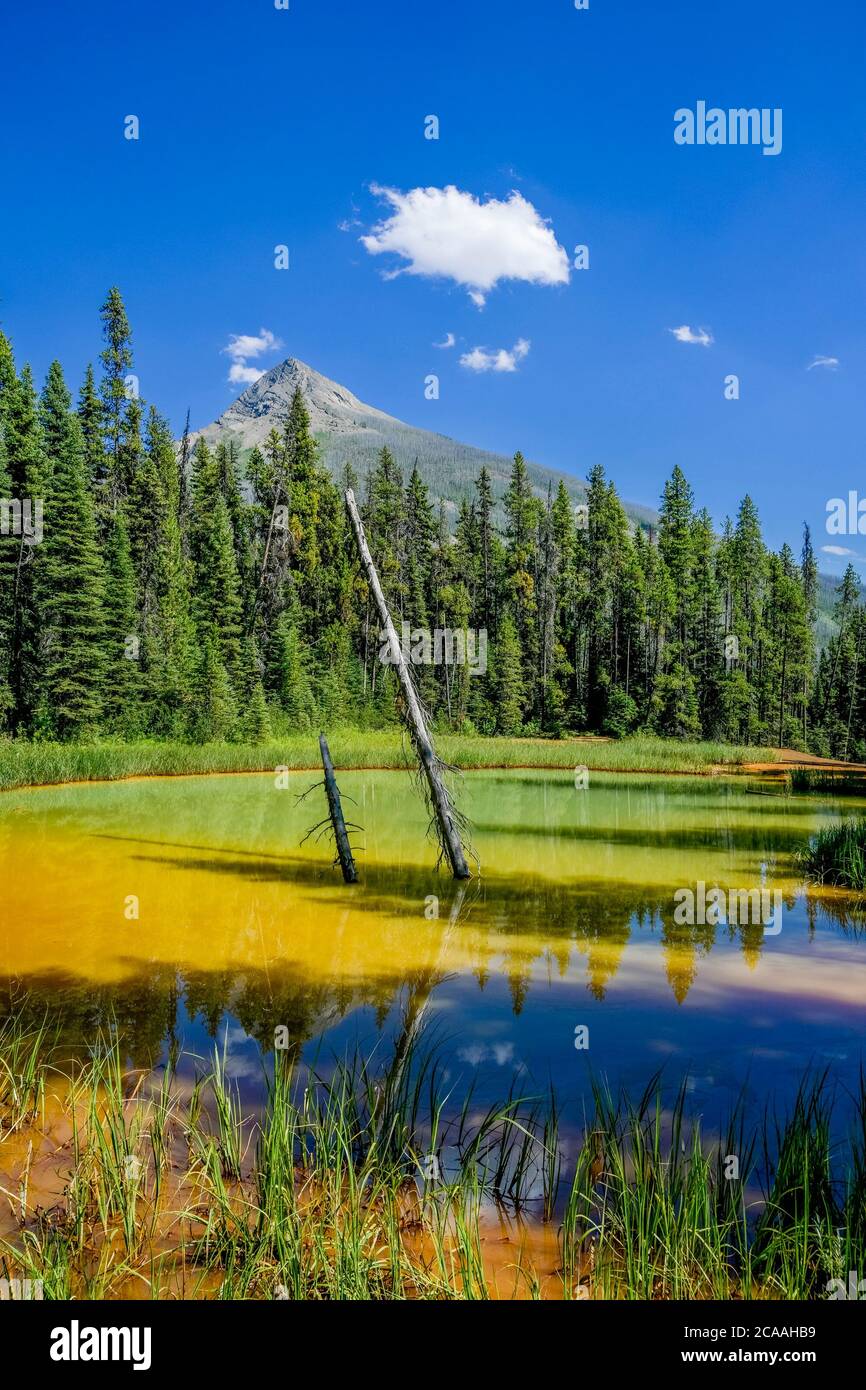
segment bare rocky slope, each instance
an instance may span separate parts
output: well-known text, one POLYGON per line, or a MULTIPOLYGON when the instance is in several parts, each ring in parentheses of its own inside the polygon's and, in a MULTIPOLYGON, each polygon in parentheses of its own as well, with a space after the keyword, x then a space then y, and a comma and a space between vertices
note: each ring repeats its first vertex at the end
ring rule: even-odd
MULTIPOLYGON (((321 447, 322 457, 334 477, 339 479, 345 463, 351 463, 362 482, 381 448, 387 444, 407 477, 415 461, 433 499, 443 498, 452 514, 461 498, 471 496, 474 482, 483 465, 490 471, 495 495, 500 499, 508 485, 511 459, 405 423, 359 400, 352 392, 295 358, 289 358, 268 371, 241 394, 218 420, 198 433, 211 445, 235 439, 243 458, 254 446, 262 444, 273 427, 281 428, 296 387, 301 389, 310 414, 312 429, 321 447)), ((528 465, 532 482, 539 495, 545 496, 550 482, 555 489, 562 478, 576 504, 586 497, 583 481, 530 461, 528 465)), ((631 519, 646 525, 653 521, 656 514, 646 507, 625 503, 631 519)))

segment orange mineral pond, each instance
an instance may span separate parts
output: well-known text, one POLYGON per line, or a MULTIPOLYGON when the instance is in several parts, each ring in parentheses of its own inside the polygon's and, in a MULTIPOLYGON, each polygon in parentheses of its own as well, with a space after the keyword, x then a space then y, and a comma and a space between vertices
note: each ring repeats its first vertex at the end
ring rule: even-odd
POLYGON ((0 795, 0 965, 3 1013, 22 1007, 57 1024, 69 1049, 87 1048, 99 1026, 119 1022, 132 1063, 157 1065, 171 1038, 199 1056, 225 1046, 230 1072, 254 1100, 277 1032, 307 1061, 386 1048, 408 997, 423 1006, 425 1028, 444 1057, 455 1102, 471 1083, 479 1097, 501 1098, 515 1077, 527 1091, 553 1083, 564 1104, 580 1107, 592 1074, 634 1088, 660 1067, 677 1082, 686 1071, 697 1103, 720 1115, 744 1087, 756 1104, 795 1087, 806 1063, 831 1064, 839 1081, 856 1078, 866 1017, 865 938, 845 894, 805 892, 794 855, 814 829, 840 812, 831 798, 764 794, 749 780, 594 774, 585 789, 567 772, 494 771, 466 774, 458 793, 472 824, 481 876, 462 887, 437 869, 424 806, 406 773, 361 771, 340 774, 347 816, 363 828, 353 834, 361 882, 345 887, 327 842, 302 837, 327 812, 321 788, 299 802, 315 775, 307 773, 170 778, 16 791, 0 795))

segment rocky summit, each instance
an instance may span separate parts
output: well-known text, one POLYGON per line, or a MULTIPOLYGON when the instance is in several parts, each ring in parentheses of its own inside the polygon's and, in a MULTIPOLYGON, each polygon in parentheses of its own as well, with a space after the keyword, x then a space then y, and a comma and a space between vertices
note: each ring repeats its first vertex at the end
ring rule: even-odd
MULTIPOLYGON (((218 420, 192 437, 203 436, 210 446, 234 440, 244 456, 256 445, 261 446, 272 428, 281 428, 296 388, 301 388, 310 416, 312 429, 321 447, 322 456, 334 477, 339 478, 345 464, 350 462, 362 481, 382 446, 390 448, 407 478, 415 461, 433 499, 442 498, 452 514, 461 499, 472 495, 473 485, 483 465, 489 469, 496 498, 501 498, 508 485, 512 459, 411 425, 359 400, 351 391, 296 358, 288 358, 266 372, 234 401, 218 420)), ((581 480, 532 462, 528 463, 532 483, 539 495, 545 497, 550 483, 555 490, 561 478, 576 504, 585 499, 585 486, 581 480)), ((635 520, 648 524, 656 515, 648 508, 626 503, 627 512, 635 520)))

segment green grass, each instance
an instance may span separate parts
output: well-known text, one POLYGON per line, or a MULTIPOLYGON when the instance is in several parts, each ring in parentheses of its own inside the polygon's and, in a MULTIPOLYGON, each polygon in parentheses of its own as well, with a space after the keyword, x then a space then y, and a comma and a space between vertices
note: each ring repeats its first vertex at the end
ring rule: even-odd
POLYGON ((760 1125, 747 1130, 741 1105, 737 1105, 722 1135, 711 1139, 687 1118, 685 1081, 672 1105, 665 1107, 657 1076, 636 1103, 624 1094, 614 1099, 604 1087, 596 1087, 589 1140, 579 1153, 563 1225, 563 1254, 567 1269, 590 1263, 596 1297, 631 1299, 774 1298, 805 1300, 826 1298, 829 1282, 860 1266, 864 1255, 866 1123, 866 1090, 862 1081, 855 1101, 856 1131, 842 1163, 834 1162, 830 1139, 832 1109, 826 1075, 803 1077, 789 1112, 779 1117, 768 1108, 760 1125))
POLYGON ((811 793, 827 793, 834 796, 855 796, 866 797, 866 777, 861 771, 827 770, 803 767, 792 769, 788 776, 790 790, 811 793))
MULTIPOLYGON (((470 1093, 458 1113, 446 1113, 447 1080, 434 1051, 410 1044, 382 1062, 351 1056, 322 1079, 295 1076, 289 1054, 277 1054, 263 1110, 244 1114, 218 1052, 191 1089, 177 1082, 173 1057, 159 1079, 123 1071, 119 1041, 114 1036, 95 1047, 90 1061, 66 1076, 40 1057, 38 1094, 59 1093, 73 1121, 72 1141, 61 1151, 50 1143, 51 1105, 33 1130, 35 1139, 48 1124, 48 1160, 60 1185, 55 1205, 30 1193, 20 1174, 6 1172, 0 1140, 0 1172, 20 1217, 17 1232, 0 1241, 0 1277, 43 1280, 45 1298, 187 1297, 317 1300, 474 1300, 503 1295, 638 1299, 825 1298, 831 1281, 863 1267, 866 1256, 866 1080, 854 1097, 855 1124, 848 1145, 830 1145, 832 1105, 826 1076, 806 1077, 788 1113, 747 1130, 740 1105, 722 1134, 707 1138, 686 1111, 686 1083, 671 1103, 656 1075, 636 1101, 596 1086, 575 1157, 566 1170, 555 1098, 508 1095, 485 1110, 470 1093), (546 1222, 558 1240, 560 1273, 544 1282, 517 1242, 508 1261, 492 1269, 489 1255, 501 1242, 484 1240, 484 1211, 507 1213, 515 1231, 546 1222)), ((0 1121, 11 1094, 34 1093, 34 1040, 11 1024, 0 1038, 4 1074, 22 1073, 0 1104, 0 1121)))
POLYGON ((866 817, 851 817, 821 830, 811 839, 807 848, 799 853, 798 860, 806 877, 814 882, 842 887, 862 892, 866 889, 866 817))
POLYGON ((44 1071, 43 1056, 48 1044, 48 1034, 44 1023, 26 1031, 15 1024, 14 1020, 8 1019, 0 1023, 0 1138, 4 1133, 12 1133, 37 1116, 44 1098, 44 1071))
MULTIPOLYGON (((301 769, 319 767, 317 737, 314 731, 256 745, 217 743, 200 745, 164 742, 65 744, 0 739, 0 790, 62 783, 120 779, 140 776, 187 775, 272 770, 278 766, 301 769)), ((573 770, 577 764, 596 770, 680 773, 704 773, 717 766, 735 767, 747 761, 772 761, 777 755, 771 750, 705 742, 690 743, 643 736, 608 742, 600 739, 564 740, 441 735, 436 738, 437 750, 447 762, 464 769, 528 767, 573 770)), ((398 730, 364 731, 337 728, 328 734, 336 769, 380 768, 388 769, 405 767, 404 743, 398 730)))

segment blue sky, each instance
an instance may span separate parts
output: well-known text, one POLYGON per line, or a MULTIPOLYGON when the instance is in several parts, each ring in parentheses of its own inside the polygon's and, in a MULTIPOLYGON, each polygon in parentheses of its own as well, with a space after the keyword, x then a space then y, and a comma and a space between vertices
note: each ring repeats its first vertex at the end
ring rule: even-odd
MULTIPOLYGON (((140 386, 180 430, 188 405, 196 427, 214 420, 242 388, 229 383, 228 339, 268 329, 285 345, 247 362, 262 369, 292 354, 402 419, 505 453, 515 451, 582 476, 596 461, 605 465, 624 497, 653 505, 673 464, 679 463, 718 523, 748 489, 758 504, 769 543, 799 542, 802 520, 811 522, 817 546, 833 543, 866 556, 866 537, 831 537, 825 532, 826 500, 866 485, 864 469, 864 281, 866 277, 866 8, 857 0, 718 0, 592 0, 586 12, 566 0, 452 0, 409 6, 405 0, 291 0, 288 12, 265 0, 205 0, 72 6, 53 1, 7 9, 0 62, 4 177, 0 197, 0 323, 40 377, 58 355, 73 385, 100 349, 98 308, 110 283, 121 285, 133 325, 140 386), (590 267, 557 284, 500 279, 479 309, 458 279, 382 272, 408 266, 405 257, 370 254, 359 239, 392 213, 376 186, 400 191, 451 186, 482 204, 519 194, 559 248, 590 245, 590 267), (677 146, 673 112, 701 101, 711 106, 783 109, 783 148, 775 158, 754 146, 677 146), (513 371, 480 371, 460 362, 478 347, 491 354, 524 341, 513 371), (713 343, 679 342, 671 328, 706 329, 713 343), (290 247, 291 269, 275 271, 273 247, 290 247), (424 399, 425 376, 440 375, 440 399, 424 399), (724 400, 724 378, 740 378, 740 400, 724 400), (124 140, 124 117, 140 119, 140 139, 124 140), (440 120, 439 141, 424 139, 424 118, 440 120), (839 364, 807 369, 818 355, 839 364)), ((845 558, 822 555, 822 568, 839 569, 845 558)))

